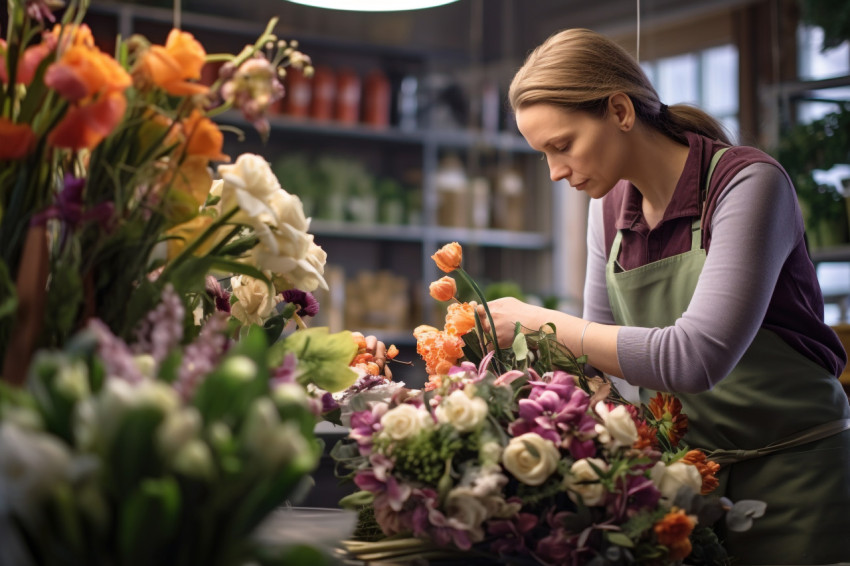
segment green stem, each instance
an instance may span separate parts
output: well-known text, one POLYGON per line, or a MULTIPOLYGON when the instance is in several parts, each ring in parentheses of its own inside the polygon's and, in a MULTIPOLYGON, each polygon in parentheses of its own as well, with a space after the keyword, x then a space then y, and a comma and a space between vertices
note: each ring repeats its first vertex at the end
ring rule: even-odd
MULTIPOLYGON (((495 354, 493 360, 494 368, 497 373, 502 373, 505 364, 504 363, 502 352, 499 345, 496 329, 485 297, 482 291, 476 282, 462 268, 458 267, 455 271, 473 290, 484 308, 489 323, 491 338, 493 342, 495 354)), ((476 318, 478 317, 476 312, 476 318)))
POLYGON ((188 258, 192 256, 195 251, 220 228, 226 224, 238 211, 240 207, 235 207, 228 212, 224 214, 214 222, 195 240, 184 248, 173 261, 168 263, 160 276, 160 280, 167 281, 167 277, 171 272, 188 258))

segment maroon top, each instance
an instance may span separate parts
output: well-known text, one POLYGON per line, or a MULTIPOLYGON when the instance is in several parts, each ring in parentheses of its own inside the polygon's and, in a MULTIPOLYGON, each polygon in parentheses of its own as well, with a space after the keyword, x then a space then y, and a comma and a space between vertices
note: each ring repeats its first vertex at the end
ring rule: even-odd
MULTIPOLYGON (((661 222, 652 231, 642 216, 642 195, 629 181, 620 181, 602 200, 605 250, 610 250, 617 230, 623 230, 621 250, 618 260, 623 269, 628 270, 668 257, 686 252, 691 248, 691 220, 701 213, 699 189, 703 189, 712 154, 726 145, 695 134, 687 134, 690 150, 682 175, 661 222)), ((834 331, 823 320, 823 298, 814 267, 801 236, 782 266, 761 326, 776 333, 792 347, 836 375, 840 374, 847 362, 847 354, 834 331)), ((770 163, 780 169, 790 185, 787 174, 775 160, 760 150, 744 146, 733 146, 725 153, 716 166, 706 198, 707 209, 703 227, 703 247, 711 254, 712 218, 723 190, 742 169, 755 163, 770 163)), ((798 212, 789 222, 798 223, 802 234, 802 219, 798 212)), ((775 213, 773 209, 765 208, 765 214, 775 213)), ((789 230, 797 227, 789 224, 789 230)))

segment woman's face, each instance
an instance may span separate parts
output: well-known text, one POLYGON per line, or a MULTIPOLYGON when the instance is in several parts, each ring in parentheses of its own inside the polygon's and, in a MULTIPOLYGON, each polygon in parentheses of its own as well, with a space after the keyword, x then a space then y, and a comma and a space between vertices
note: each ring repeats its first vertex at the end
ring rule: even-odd
POLYGON ((550 171, 552 181, 566 179, 574 189, 586 192, 591 198, 600 198, 609 192, 621 178, 628 158, 627 141, 620 124, 619 117, 610 109, 606 117, 598 118, 585 112, 568 110, 549 104, 535 104, 516 110, 516 118, 519 130, 532 147, 545 155, 550 171))

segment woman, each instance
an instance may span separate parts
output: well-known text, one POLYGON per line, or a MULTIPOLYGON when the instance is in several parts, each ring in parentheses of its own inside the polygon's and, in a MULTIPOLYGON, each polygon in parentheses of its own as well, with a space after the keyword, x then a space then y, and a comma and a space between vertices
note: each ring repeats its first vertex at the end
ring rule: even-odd
POLYGON ((587 357, 593 367, 647 390, 670 391, 681 399, 690 421, 688 445, 706 450, 723 465, 723 494, 733 500, 758 499, 767 502, 766 514, 745 533, 721 533, 732 556, 742 564, 826 564, 850 560, 850 407, 837 378, 848 359, 835 333, 823 321, 823 298, 805 246, 802 219, 792 184, 779 163, 752 147, 731 147, 721 125, 696 107, 663 105, 638 64, 618 45, 591 31, 575 29, 553 35, 530 55, 511 83, 510 98, 519 129, 531 146, 545 154, 553 181, 564 179, 591 197, 583 319, 505 298, 489 303, 500 342, 508 346, 516 320, 533 329, 554 321, 564 345, 587 357))

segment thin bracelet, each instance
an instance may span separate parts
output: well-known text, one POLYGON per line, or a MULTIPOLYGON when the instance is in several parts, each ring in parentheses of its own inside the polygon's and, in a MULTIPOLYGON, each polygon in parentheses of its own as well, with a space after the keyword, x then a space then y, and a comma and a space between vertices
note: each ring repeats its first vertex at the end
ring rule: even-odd
POLYGON ((581 356, 585 356, 584 347, 584 340, 586 332, 589 326, 593 323, 592 321, 588 321, 586 325, 585 325, 581 334, 580 341, 580 346, 581 356))

